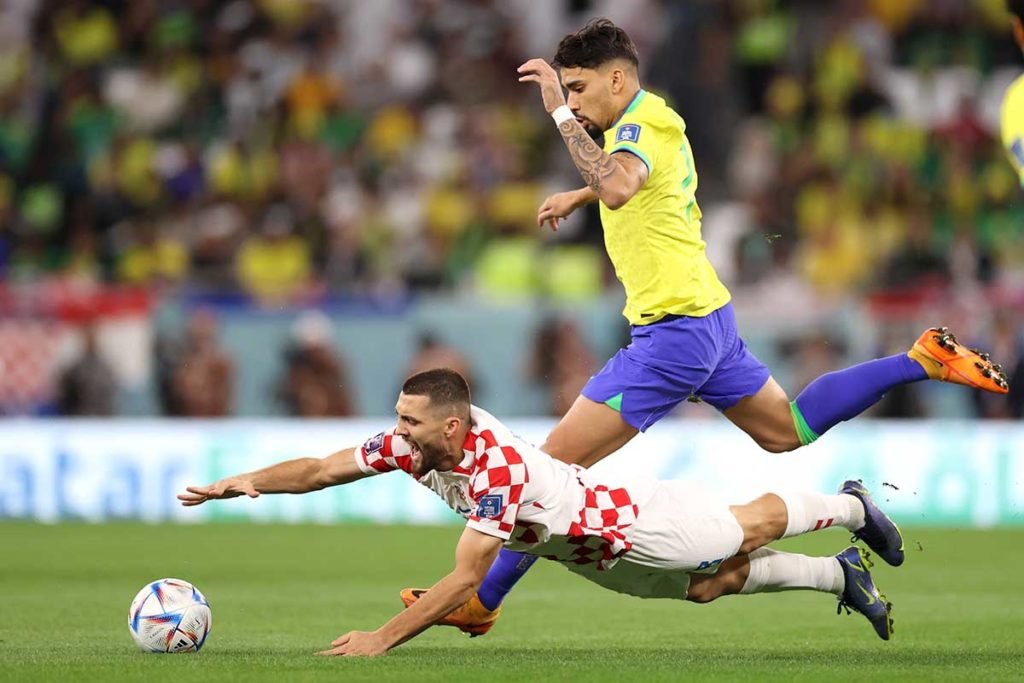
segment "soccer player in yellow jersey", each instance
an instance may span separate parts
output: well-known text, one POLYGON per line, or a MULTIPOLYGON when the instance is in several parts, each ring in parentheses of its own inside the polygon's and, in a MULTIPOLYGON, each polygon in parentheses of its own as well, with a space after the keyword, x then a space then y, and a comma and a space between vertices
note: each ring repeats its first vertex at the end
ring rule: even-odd
MULTIPOLYGON (((1024 73, 1012 83, 1003 99, 1001 119, 1002 141, 1019 176, 1023 188, 1024 186, 1024 73)), ((1015 40, 1024 52, 1024 0, 1007 0, 1007 7, 1010 12, 1015 40)))
MULTIPOLYGON (((587 467, 613 452, 693 395, 719 410, 768 452, 785 452, 810 443, 830 428, 863 412, 896 385, 930 379, 949 381, 999 393, 1007 393, 1006 375, 983 354, 964 348, 945 327, 926 330, 909 351, 817 377, 792 403, 766 367, 748 349, 738 333, 729 293, 707 258, 701 234, 701 212, 696 200, 698 177, 682 118, 661 98, 640 88, 636 47, 625 32, 606 19, 597 19, 561 41, 552 65, 542 59, 531 59, 518 68, 520 82, 536 84, 586 187, 548 197, 539 208, 538 223, 557 227, 560 220, 582 205, 598 200, 607 251, 626 293, 625 316, 631 325, 631 344, 617 353, 588 383, 541 449, 557 459, 587 467), (604 134, 604 149, 592 139, 604 134)), ((493 625, 501 600, 530 565, 532 558, 503 549, 473 599, 442 622, 479 636, 493 625)), ((421 593, 407 588, 401 596, 409 606, 421 593)))

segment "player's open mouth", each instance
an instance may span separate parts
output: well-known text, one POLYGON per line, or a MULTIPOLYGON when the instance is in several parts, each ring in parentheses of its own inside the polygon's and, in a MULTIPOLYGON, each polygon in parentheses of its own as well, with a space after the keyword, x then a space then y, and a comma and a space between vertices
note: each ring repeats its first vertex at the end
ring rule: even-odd
POLYGON ((409 443, 410 447, 410 455, 412 459, 413 465, 415 470, 419 470, 419 468, 422 462, 422 452, 420 448, 414 443, 410 441, 409 443))

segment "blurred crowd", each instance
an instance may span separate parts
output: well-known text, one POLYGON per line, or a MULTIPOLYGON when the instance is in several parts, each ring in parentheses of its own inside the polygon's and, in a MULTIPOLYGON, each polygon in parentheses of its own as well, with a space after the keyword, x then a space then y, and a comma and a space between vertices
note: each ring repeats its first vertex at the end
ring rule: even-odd
MULTIPOLYGON (((21 0, 5 5, 0 21, 0 277, 13 284, 57 277, 145 286, 243 292, 265 306, 308 302, 327 292, 372 293, 450 287, 463 283, 492 237, 530 233, 548 159, 543 111, 514 77, 527 49, 521 38, 529 22, 552 14, 551 9, 527 2, 398 0, 369 3, 302 0, 131 0, 21 0)), ((573 14, 554 12, 559 27, 573 14)))
MULTIPOLYGON (((7 0, 0 4, 0 290, 59 280, 75 286, 138 285, 159 298, 197 291, 238 294, 260 307, 310 306, 334 296, 391 297, 430 291, 589 300, 614 290, 594 207, 575 216, 556 235, 537 231, 534 212, 544 194, 579 184, 535 93, 515 81, 515 67, 529 56, 550 56, 559 37, 594 15, 608 15, 630 32, 641 51, 644 85, 664 95, 686 118, 698 165, 709 252, 738 299, 772 299, 780 312, 808 301, 864 301, 879 327, 876 351, 888 349, 892 320, 940 301, 957 301, 973 338, 1001 346, 1005 366, 1018 367, 1024 269, 1024 200, 995 136, 999 97, 1024 62, 1011 40, 1002 0, 550 0, 7 0)), ((212 315, 199 315, 155 349, 162 410, 171 415, 231 415, 231 353, 216 346, 212 315)), ((276 391, 284 413, 346 415, 357 411, 346 387, 345 360, 333 352, 322 321, 307 320, 287 355, 288 373, 276 391)), ((559 415, 600 361, 572 325, 553 319, 539 334, 528 373, 551 391, 551 412, 559 415)), ((87 331, 79 360, 64 369, 58 403, 113 411, 113 403, 89 397, 114 382, 99 366, 87 331)), ((817 353, 818 335, 780 341, 779 357, 794 359, 793 377, 844 361, 841 343, 817 353)), ((456 362, 435 339, 423 338, 421 356, 456 362)), ((978 406, 981 415, 1020 416, 1019 403, 978 406)), ((891 414, 924 414, 911 394, 891 414)))
POLYGON ((998 108, 1005 86, 1022 71, 1021 53, 1011 40, 1003 1, 848 1, 805 6, 799 15, 786 11, 784 3, 754 0, 742 4, 734 45, 745 112, 733 156, 731 189, 746 202, 750 229, 737 249, 736 277, 741 283, 756 283, 779 268, 796 273, 818 292, 841 296, 850 292, 1018 284, 1024 272, 1024 204, 1018 182, 998 141, 998 108))

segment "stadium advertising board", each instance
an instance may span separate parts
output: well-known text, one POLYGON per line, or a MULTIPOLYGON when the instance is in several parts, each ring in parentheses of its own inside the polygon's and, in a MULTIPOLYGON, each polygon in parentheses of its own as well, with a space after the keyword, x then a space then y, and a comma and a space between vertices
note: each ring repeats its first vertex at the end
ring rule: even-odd
MULTIPOLYGON (((136 421, 8 421, 0 424, 0 517, 48 521, 134 519, 156 522, 268 521, 454 523, 459 519, 428 491, 400 473, 377 476, 346 486, 304 496, 265 496, 255 500, 239 499, 184 510, 173 497, 188 484, 200 484, 292 457, 319 456, 362 441, 389 425, 386 420, 304 421, 279 420, 206 422, 136 421)), ((768 490, 796 489, 830 491, 846 478, 863 478, 897 520, 904 524, 940 526, 1024 526, 1024 427, 1015 424, 864 421, 842 426, 808 448, 789 454, 772 455, 759 450, 745 435, 723 421, 668 421, 661 423, 594 469, 618 475, 699 480, 731 501, 740 502, 768 490)), ((552 423, 545 420, 519 420, 508 423, 522 438, 541 443, 552 423)))

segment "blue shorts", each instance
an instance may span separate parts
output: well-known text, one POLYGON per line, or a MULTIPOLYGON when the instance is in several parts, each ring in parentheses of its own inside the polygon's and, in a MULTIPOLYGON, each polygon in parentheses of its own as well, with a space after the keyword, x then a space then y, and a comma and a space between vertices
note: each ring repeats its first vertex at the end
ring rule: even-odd
POLYGON ((643 432, 667 414, 681 402, 693 394, 722 412, 736 404, 741 398, 753 395, 764 386, 770 376, 770 370, 752 354, 738 334, 733 306, 729 303, 705 317, 669 316, 655 323, 631 328, 631 344, 618 351, 584 387, 581 393, 591 400, 617 408, 626 422, 643 432))

